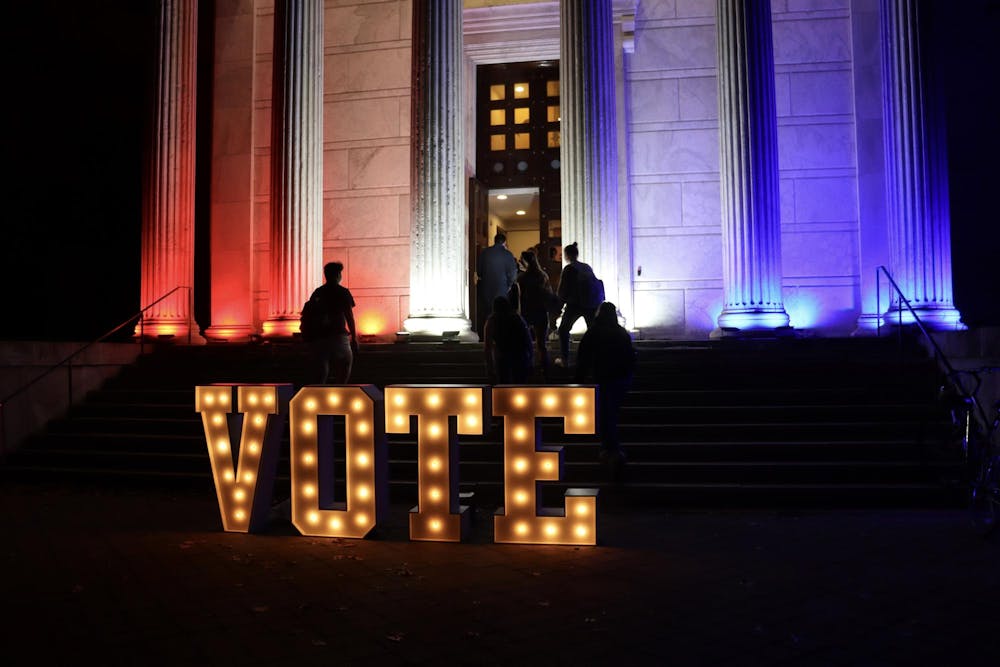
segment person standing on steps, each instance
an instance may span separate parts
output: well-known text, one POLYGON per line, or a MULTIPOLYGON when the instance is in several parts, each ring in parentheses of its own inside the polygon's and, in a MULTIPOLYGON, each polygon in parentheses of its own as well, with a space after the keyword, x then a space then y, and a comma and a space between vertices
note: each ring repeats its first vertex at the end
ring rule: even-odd
POLYGON ((540 264, 535 253, 530 251, 524 251, 521 255, 522 262, 525 266, 525 271, 518 276, 517 282, 520 294, 520 313, 531 329, 535 340, 538 357, 538 365, 541 370, 543 379, 548 380, 549 365, 547 343, 549 311, 558 299, 551 287, 548 276, 540 264))
POLYGON ((492 313, 484 324, 484 350, 486 358, 487 374, 490 384, 521 384, 526 383, 531 370, 532 360, 532 342, 528 327, 524 320, 514 309, 506 297, 500 295, 494 299, 492 313))
POLYGON ((603 283, 596 277, 591 266, 579 260, 579 249, 576 241, 564 248, 564 256, 567 262, 561 273, 558 290, 558 296, 565 304, 558 330, 560 347, 560 355, 554 362, 556 366, 569 366, 570 332, 574 324, 582 316, 589 330, 592 325, 597 307, 604 301, 603 283))
POLYGON ((604 302, 599 307, 592 327, 588 328, 579 345, 575 378, 576 382, 583 382, 589 375, 593 377, 598 386, 597 397, 598 419, 601 435, 601 459, 609 468, 614 480, 620 481, 626 458, 618 436, 618 422, 621 406, 632 382, 636 359, 635 349, 628 331, 618 324, 616 305, 610 302, 604 302))
POLYGON ((343 277, 343 263, 331 262, 324 266, 325 283, 314 291, 303 309, 300 328, 304 338, 311 346, 319 368, 319 384, 345 384, 350 376, 354 358, 358 350, 357 336, 353 310, 355 302, 349 290, 340 284, 343 277))
POLYGON ((484 334, 483 326, 496 297, 508 297, 509 292, 515 283, 518 273, 517 261, 506 245, 507 237, 502 231, 498 231, 494 238, 494 244, 482 251, 477 259, 478 292, 477 331, 482 338, 484 334))

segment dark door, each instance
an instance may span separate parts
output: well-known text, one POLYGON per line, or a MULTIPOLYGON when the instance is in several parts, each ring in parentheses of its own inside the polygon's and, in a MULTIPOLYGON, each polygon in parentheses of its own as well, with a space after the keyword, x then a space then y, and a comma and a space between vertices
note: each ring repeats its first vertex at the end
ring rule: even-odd
POLYGON ((469 179, 469 189, 468 187, 470 228, 469 239, 469 263, 471 279, 469 281, 469 317, 481 337, 481 326, 480 307, 478 296, 478 277, 475 273, 478 256, 489 244, 488 234, 489 224, 489 205, 488 198, 489 190, 485 184, 473 177, 469 179))

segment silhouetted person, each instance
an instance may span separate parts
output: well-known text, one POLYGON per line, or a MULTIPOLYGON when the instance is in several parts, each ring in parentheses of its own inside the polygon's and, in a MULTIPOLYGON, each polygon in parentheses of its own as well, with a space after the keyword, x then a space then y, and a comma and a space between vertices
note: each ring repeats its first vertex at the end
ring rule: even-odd
POLYGON ((601 434, 601 457, 609 466, 614 476, 618 478, 626 458, 618 437, 618 421, 620 409, 632 381, 635 365, 635 352, 630 335, 618 322, 616 306, 610 302, 605 302, 600 305, 595 318, 580 342, 577 358, 576 381, 581 383, 591 374, 598 386, 597 399, 598 418, 601 434))
POLYGON ((592 325, 596 309, 604 298, 593 296, 589 288, 591 279, 596 280, 593 270, 589 265, 578 260, 579 254, 578 244, 574 242, 564 248, 564 256, 568 263, 563 267, 558 288, 558 296, 565 304, 558 330, 560 346, 560 356, 554 361, 557 366, 569 366, 570 332, 574 324, 582 316, 588 328, 592 325))
POLYGON ((487 315, 487 309, 493 302, 496 297, 501 296, 507 297, 510 289, 514 284, 518 274, 517 262, 513 254, 506 247, 506 235, 502 232, 496 232, 493 245, 483 250, 477 259, 478 291, 478 334, 483 335, 483 324, 487 315))
POLYGON ((521 384, 526 382, 531 369, 532 355, 532 344, 528 326, 520 315, 515 312, 506 297, 500 296, 493 300, 493 311, 484 324, 484 349, 486 357, 487 371, 491 384, 521 384))
POLYGON ((309 300, 319 302, 324 317, 321 331, 311 343, 315 356, 320 367, 319 384, 345 384, 350 376, 354 356, 358 349, 356 330, 353 314, 354 300, 349 290, 341 285, 343 264, 339 262, 331 262, 324 266, 325 283, 313 292, 309 300))
POLYGON ((520 282, 520 279, 524 272, 519 261, 518 265, 519 269, 517 278, 508 291, 506 297, 512 308, 515 312, 523 316, 521 309, 521 302, 522 294, 520 282))
POLYGON ((547 343, 549 312, 558 299, 551 287, 548 276, 540 264, 534 252, 526 251, 521 254, 521 259, 526 270, 518 276, 517 282, 520 292, 520 313, 531 329, 534 337, 543 378, 548 379, 548 360, 547 343))

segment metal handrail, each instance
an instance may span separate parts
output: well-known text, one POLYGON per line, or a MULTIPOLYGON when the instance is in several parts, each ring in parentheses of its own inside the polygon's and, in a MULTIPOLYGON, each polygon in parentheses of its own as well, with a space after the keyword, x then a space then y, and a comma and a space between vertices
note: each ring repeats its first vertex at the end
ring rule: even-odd
MULTIPOLYGON (((981 382, 977 375, 973 374, 977 383, 976 388, 971 393, 965 390, 964 386, 956 380, 957 371, 953 367, 945 353, 931 335, 902 291, 885 266, 880 264, 876 269, 877 308, 881 309, 879 272, 883 273, 898 296, 900 301, 911 314, 917 327, 924 337, 930 342, 936 357, 945 369, 948 380, 958 392, 962 399, 971 402, 984 425, 988 423, 986 414, 975 395, 981 382)), ((900 329, 902 329, 902 311, 900 307, 900 329)), ((878 327, 880 336, 881 325, 879 322, 878 327)))
POLYGON ((175 287, 131 316, 121 323, 97 338, 85 344, 60 361, 48 367, 41 373, 0 400, 0 461, 5 459, 7 451, 7 442, 5 413, 6 405, 13 399, 20 395, 59 368, 68 364, 68 405, 72 405, 72 360, 90 347, 106 339, 132 323, 139 317, 140 331, 140 355, 144 353, 144 316, 147 311, 179 290, 188 290, 189 296, 189 320, 188 332, 189 344, 191 339, 191 323, 193 319, 193 314, 190 310, 192 304, 190 299, 192 287, 179 285, 175 287))
POLYGON ((940 358, 949 374, 954 373, 954 370, 943 351, 934 339, 933 339, 907 298, 884 265, 879 265, 876 270, 876 277, 877 285, 880 285, 878 273, 881 271, 885 276, 898 295, 901 303, 905 305, 907 309, 913 317, 916 325, 925 338, 931 343, 936 355, 940 358))

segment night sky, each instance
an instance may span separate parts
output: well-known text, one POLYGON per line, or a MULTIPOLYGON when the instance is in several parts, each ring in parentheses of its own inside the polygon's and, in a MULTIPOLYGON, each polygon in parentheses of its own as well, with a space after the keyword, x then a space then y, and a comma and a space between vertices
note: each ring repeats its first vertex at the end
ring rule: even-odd
MULTIPOLYGON (((86 340, 100 335, 138 310, 142 159, 154 57, 155 0, 99 0, 89 3, 60 0, 36 0, 9 4, 4 22, 5 80, 3 151, 6 158, 5 219, 0 227, 5 314, 0 325, 0 339, 45 339, 86 340)), ((1000 183, 1000 78, 997 74, 1000 31, 1000 0, 967 0, 957 3, 935 2, 931 32, 947 103, 955 300, 966 324, 1000 324, 1000 218, 996 204, 1000 183)), ((207 160, 199 153, 199 241, 204 240, 207 160)), ((207 326, 208 303, 202 295, 196 309, 201 325, 207 326)), ((202 243, 195 258, 201 276, 208 270, 202 243)), ((203 19, 212 15, 212 0, 201 0, 203 19)), ((207 34, 202 31, 203 49, 212 48, 207 34)), ((200 114, 199 131, 206 130, 204 108, 200 114)))
POLYGON ((35 0, 13 3, 5 8, 6 87, 4 151, 8 168, 5 219, 2 228, 3 275, 5 311, 0 337, 83 340, 97 337, 138 310, 139 257, 143 139, 154 50, 155 1, 101 0, 91 3, 35 0))

